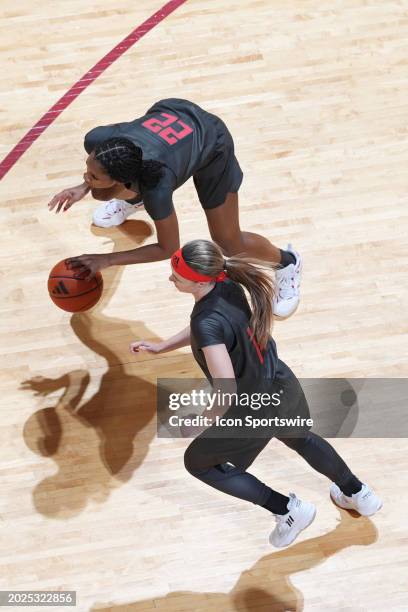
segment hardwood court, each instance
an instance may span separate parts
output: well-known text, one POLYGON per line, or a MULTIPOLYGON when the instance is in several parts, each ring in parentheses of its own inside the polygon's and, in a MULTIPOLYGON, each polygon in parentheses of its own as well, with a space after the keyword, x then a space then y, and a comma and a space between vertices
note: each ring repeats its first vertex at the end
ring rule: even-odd
MULTIPOLYGON (((200 375, 187 348, 166 355, 133 357, 128 350, 130 340, 169 337, 186 325, 192 305, 188 296, 176 292, 168 281, 169 263, 164 262, 104 270, 104 298, 91 313, 71 316, 56 308, 47 297, 46 284, 49 269, 63 257, 128 248, 155 240, 148 216, 143 212, 119 228, 101 230, 90 226, 93 202, 88 198, 63 215, 50 214, 46 205, 53 194, 80 181, 84 165, 83 136, 91 127, 136 118, 158 99, 173 96, 189 98, 222 117, 231 130, 245 177, 240 194, 242 228, 261 232, 281 247, 289 241, 303 254, 305 265, 301 306, 293 318, 274 326, 281 357, 302 377, 332 378, 407 377, 408 164, 407 58, 408 13, 404 1, 346 0, 329 4, 317 1, 188 0, 113 64, 52 123, 6 175, 1 184, 2 241, 1 300, 2 363, 1 382, 2 421, 0 523, 1 589, 77 590, 78 611, 233 611, 340 610, 344 611, 407 610, 407 533, 404 519, 408 485, 406 438, 333 440, 356 474, 371 484, 384 499, 384 508, 371 520, 337 510, 328 499, 328 482, 274 440, 256 461, 251 472, 281 492, 293 491, 318 505, 317 519, 293 546, 277 552, 266 541, 274 522, 265 510, 225 496, 194 480, 183 468, 183 452, 189 441, 155 438, 155 378, 200 375)), ((2 0, 1 152, 3 157, 72 84, 131 31, 162 6, 162 0, 129 3, 124 0, 37 2, 2 0)), ((191 180, 174 195, 183 241, 209 235, 191 180)))

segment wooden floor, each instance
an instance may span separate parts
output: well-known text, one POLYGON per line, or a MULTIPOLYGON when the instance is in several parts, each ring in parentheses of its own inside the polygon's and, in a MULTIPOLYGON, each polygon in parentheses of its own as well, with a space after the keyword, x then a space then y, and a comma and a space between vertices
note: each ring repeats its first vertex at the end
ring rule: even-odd
MULTIPOLYGON (((408 467, 406 439, 337 439, 332 442, 359 477, 373 485, 384 500, 384 507, 373 519, 357 518, 335 508, 328 499, 328 482, 275 440, 255 462, 251 472, 281 492, 293 491, 318 505, 317 519, 292 547, 279 551, 270 548, 267 536, 273 525, 268 512, 212 490, 194 479, 183 468, 183 451, 189 441, 155 438, 155 378, 199 375, 188 349, 154 358, 130 356, 127 345, 136 338, 166 338, 187 324, 192 302, 168 283, 168 262, 105 270, 104 298, 91 313, 71 316, 53 306, 45 290, 48 271, 55 262, 68 256, 123 249, 153 241, 152 225, 144 211, 120 228, 104 230, 90 227, 93 203, 89 198, 64 215, 49 214, 46 203, 59 189, 79 183, 84 168, 83 134, 94 126, 138 117, 156 100, 173 96, 189 98, 222 117, 232 131, 245 178, 240 194, 242 228, 262 233, 282 248, 290 241, 303 254, 305 265, 301 306, 295 316, 274 328, 281 356, 301 377, 408 377, 407 308, 408 236, 408 62, 407 58, 408 4, 402 0, 345 0, 327 3, 316 0, 188 0, 109 68, 64 111, 9 172, 1 183, 2 248, 1 269, 1 404, 0 589, 77 590, 78 610, 129 612, 159 610, 172 612, 287 611, 405 611, 408 607, 408 557, 406 519, 408 467)), ((1 156, 6 155, 32 125, 99 59, 162 5, 165 0, 1 1, 1 156)), ((190 182, 175 193, 183 241, 208 235, 205 218, 190 182)))

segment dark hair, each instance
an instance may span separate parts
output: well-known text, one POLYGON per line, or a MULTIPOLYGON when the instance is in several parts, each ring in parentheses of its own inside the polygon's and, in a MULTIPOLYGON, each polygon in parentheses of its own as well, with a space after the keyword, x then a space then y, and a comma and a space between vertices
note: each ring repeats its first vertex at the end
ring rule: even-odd
POLYGON ((245 287, 250 294, 252 314, 250 324, 254 337, 262 349, 266 348, 269 339, 273 321, 272 303, 275 292, 275 284, 271 272, 278 266, 274 263, 248 257, 244 254, 235 255, 225 260, 219 245, 207 240, 194 240, 185 244, 182 248, 182 255, 187 264, 196 271, 205 275, 215 277, 225 269, 227 277, 245 287))
POLYGON ((162 170, 163 164, 154 160, 143 160, 142 155, 142 149, 126 138, 110 138, 97 145, 94 151, 95 158, 109 176, 113 179, 124 184, 131 183, 137 181, 149 188, 156 186, 162 175, 162 170))

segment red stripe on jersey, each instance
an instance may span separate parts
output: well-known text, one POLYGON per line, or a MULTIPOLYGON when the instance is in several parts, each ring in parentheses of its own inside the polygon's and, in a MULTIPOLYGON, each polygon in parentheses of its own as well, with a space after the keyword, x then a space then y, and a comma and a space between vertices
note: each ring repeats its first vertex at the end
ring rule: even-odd
POLYGON ((263 358, 261 350, 256 340, 255 339, 253 332, 249 326, 247 330, 248 335, 252 343, 256 350, 259 359, 261 364, 264 364, 264 358, 263 358))

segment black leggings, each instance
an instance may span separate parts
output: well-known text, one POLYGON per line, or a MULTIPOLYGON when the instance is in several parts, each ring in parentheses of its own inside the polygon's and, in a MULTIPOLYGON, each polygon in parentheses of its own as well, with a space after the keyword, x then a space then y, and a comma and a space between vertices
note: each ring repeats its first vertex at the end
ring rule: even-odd
MULTIPOLYGON (((232 496, 249 501, 257 505, 264 506, 271 495, 274 491, 251 474, 229 462, 216 465, 205 470, 195 467, 194 447, 189 446, 184 455, 186 469, 195 477, 209 485, 232 496)), ((314 469, 334 482, 343 490, 351 482, 357 480, 344 461, 327 441, 319 436, 309 431, 304 438, 277 438, 282 442, 302 456, 314 469)))

